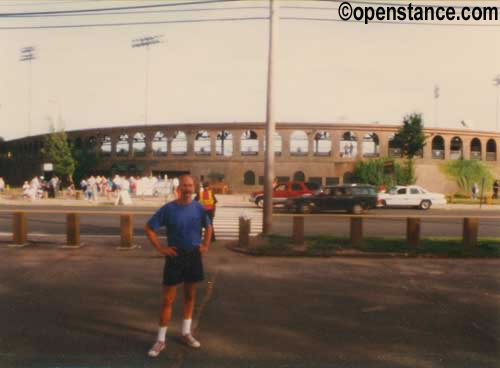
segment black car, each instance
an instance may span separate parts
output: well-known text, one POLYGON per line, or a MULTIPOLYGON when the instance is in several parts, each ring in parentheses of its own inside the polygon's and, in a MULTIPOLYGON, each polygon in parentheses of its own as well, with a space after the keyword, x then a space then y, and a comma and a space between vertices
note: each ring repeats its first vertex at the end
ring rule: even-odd
POLYGON ((285 203, 285 208, 288 212, 307 213, 326 211, 347 211, 356 214, 360 214, 366 209, 375 208, 377 203, 377 192, 374 186, 362 184, 344 184, 346 185, 326 186, 322 190, 311 196, 294 198, 288 199, 285 203))

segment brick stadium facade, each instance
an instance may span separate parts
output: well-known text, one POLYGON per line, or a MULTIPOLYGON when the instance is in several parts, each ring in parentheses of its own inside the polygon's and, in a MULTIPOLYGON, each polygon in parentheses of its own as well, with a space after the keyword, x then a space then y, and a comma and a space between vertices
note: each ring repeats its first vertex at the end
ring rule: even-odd
MULTIPOLYGON (((233 192, 247 192, 260 188, 264 171, 264 144, 265 126, 261 123, 228 123, 212 124, 193 124, 114 127, 71 131, 67 133, 71 144, 87 149, 97 150, 101 158, 95 174, 150 175, 178 175, 187 171, 197 178, 222 176, 233 192)), ((398 129, 396 125, 278 123, 276 129, 277 134, 274 140, 276 159, 275 174, 281 180, 305 179, 328 184, 348 182, 356 160, 364 160, 376 157, 400 157, 400 151, 391 145, 391 138, 398 129)), ((439 169, 440 164, 445 160, 464 158, 484 161, 496 173, 500 174, 497 148, 500 142, 500 134, 491 132, 451 129, 425 128, 427 143, 424 149, 423 156, 417 159, 417 183, 431 190, 449 193, 456 190, 455 184, 446 179, 439 169)), ((17 184, 41 172, 43 162, 40 152, 45 136, 41 135, 6 141, 2 161, 2 174, 11 184, 17 184)))

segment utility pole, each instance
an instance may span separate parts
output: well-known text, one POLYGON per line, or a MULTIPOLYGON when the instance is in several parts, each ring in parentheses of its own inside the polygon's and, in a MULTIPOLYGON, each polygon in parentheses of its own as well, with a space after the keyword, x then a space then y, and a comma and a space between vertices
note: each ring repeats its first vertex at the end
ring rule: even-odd
POLYGON ((274 173, 274 161, 275 159, 273 146, 273 142, 275 131, 275 112, 273 102, 273 90, 274 92, 273 78, 275 75, 275 68, 274 61, 276 54, 276 46, 278 27, 278 10, 279 6, 277 0, 269 0, 270 17, 269 26, 268 68, 267 85, 266 123, 266 137, 265 160, 264 187, 263 233, 267 235, 271 234, 272 230, 272 223, 273 205, 272 201, 274 173))
POLYGON ((499 96, 500 78, 500 74, 493 79, 493 83, 496 88, 496 117, 495 124, 496 130, 498 133, 499 127, 499 96))
POLYGON ((146 59, 145 82, 145 105, 144 109, 145 121, 145 125, 148 125, 148 105, 149 85, 149 63, 150 57, 149 53, 150 45, 157 44, 163 42, 161 39, 164 35, 158 35, 154 36, 148 36, 141 38, 132 40, 132 48, 139 47, 146 47, 146 59))
POLYGON ((31 136, 31 119, 32 97, 32 65, 31 61, 36 59, 35 52, 35 47, 29 46, 30 47, 25 47, 21 49, 20 61, 23 62, 29 61, 28 74, 28 99, 27 120, 27 136, 31 136))

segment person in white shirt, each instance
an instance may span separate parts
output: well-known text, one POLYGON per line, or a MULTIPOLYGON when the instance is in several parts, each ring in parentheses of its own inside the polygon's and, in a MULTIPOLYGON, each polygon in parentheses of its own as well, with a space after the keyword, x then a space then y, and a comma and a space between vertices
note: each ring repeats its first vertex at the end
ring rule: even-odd
POLYGON ((176 176, 173 180, 173 194, 175 199, 178 199, 178 194, 177 190, 179 186, 179 180, 176 176))

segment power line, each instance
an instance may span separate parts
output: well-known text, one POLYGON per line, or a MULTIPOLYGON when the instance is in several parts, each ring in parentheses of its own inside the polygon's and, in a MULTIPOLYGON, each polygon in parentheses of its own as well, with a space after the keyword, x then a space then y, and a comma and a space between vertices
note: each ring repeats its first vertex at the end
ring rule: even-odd
MULTIPOLYGON (((500 24, 485 24, 463 23, 458 24, 456 23, 431 23, 417 22, 395 21, 381 21, 371 20, 368 24, 379 24, 402 25, 410 25, 425 26, 456 27, 500 27, 500 24)), ((279 19, 286 20, 291 20, 314 21, 329 22, 352 23, 363 23, 363 21, 351 20, 346 21, 341 19, 329 18, 303 17, 282 17, 279 19)))
MULTIPOLYGON (((375 5, 384 6, 392 6, 396 7, 400 6, 404 7, 408 6, 408 2, 404 2, 398 3, 392 2, 362 1, 358 1, 354 0, 354 1, 349 0, 348 2, 351 4, 375 5)), ((437 4, 421 4, 419 3, 411 4, 415 7, 450 7, 458 9, 468 8, 475 7, 472 5, 467 6, 455 5, 448 4, 445 2, 437 4)), ((320 2, 336 3, 340 4, 345 0, 313 0, 320 2)), ((496 6, 491 6, 494 7, 496 6)))
MULTIPOLYGON (((267 17, 232 17, 228 18, 199 19, 183 20, 158 21, 144 22, 132 22, 110 23, 83 24, 71 25, 58 25, 36 26, 22 26, 0 27, 0 31, 5 30, 23 30, 54 29, 83 28, 110 27, 132 26, 141 25, 175 24, 190 23, 220 22, 241 21, 264 20, 270 19, 267 17)), ((382 21, 378 21, 372 20, 370 24, 408 25, 418 26, 461 27, 500 27, 500 24, 483 24, 463 23, 459 24, 451 23, 434 23, 412 22, 382 21)), ((310 21, 348 23, 362 23, 361 21, 351 20, 345 21, 340 19, 330 18, 300 17, 280 17, 281 20, 310 21)))
POLYGON ((238 7, 216 8, 183 9, 163 10, 139 11, 131 11, 127 12, 119 11, 115 12, 97 13, 70 14, 56 14, 34 15, 27 15, 12 17, 8 18, 22 18, 55 17, 69 17, 96 16, 119 15, 147 14, 161 14, 168 13, 191 12, 220 11, 233 10, 265 9, 268 8, 261 6, 253 6, 251 7, 238 7))
POLYGON ((206 4, 220 3, 242 1, 244 0, 205 0, 201 1, 194 1, 178 3, 155 4, 153 5, 127 6, 118 7, 86 9, 70 10, 47 11, 41 12, 32 12, 10 13, 0 13, 0 17, 17 17, 31 15, 38 15, 61 14, 74 14, 78 13, 101 12, 123 10, 158 8, 164 7, 183 6, 206 4))
POLYGON ((202 19, 181 20, 171 21, 162 21, 140 22, 107 23, 95 24, 64 25, 35 26, 26 26, 4 27, 0 27, 0 30, 16 30, 39 29, 56 29, 79 28, 111 27, 118 26, 152 25, 165 24, 188 23, 222 22, 240 21, 263 20, 267 20, 269 17, 244 17, 238 18, 232 17, 234 18, 224 18, 202 19))
POLYGON ((29 6, 27 7, 34 6, 56 5, 74 3, 79 3, 86 2, 86 3, 94 1, 96 2, 102 0, 67 0, 63 1, 63 0, 48 2, 38 2, 35 0, 34 1, 30 3, 26 2, 21 3, 9 4, 0 4, 0 7, 4 7, 25 6, 29 6))

